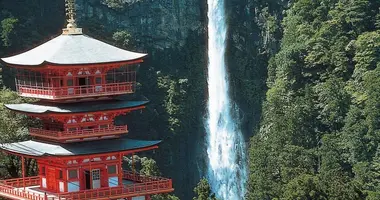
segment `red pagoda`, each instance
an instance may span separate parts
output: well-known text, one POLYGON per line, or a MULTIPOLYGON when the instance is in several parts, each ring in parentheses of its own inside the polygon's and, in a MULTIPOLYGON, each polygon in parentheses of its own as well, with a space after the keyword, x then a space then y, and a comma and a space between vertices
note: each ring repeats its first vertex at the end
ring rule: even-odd
POLYGON ((34 103, 4 105, 9 109, 35 118, 41 121, 43 127, 30 129, 30 134, 34 138, 29 141, 5 144, 0 145, 0 149, 4 152, 22 157, 22 178, 0 181, 0 196, 11 199, 45 200, 60 199, 68 200, 73 199, 106 199, 149 200, 150 195, 173 192, 172 179, 146 176, 123 170, 123 156, 132 156, 136 153, 156 149, 161 141, 154 141, 132 140, 125 137, 128 132, 127 125, 114 125, 115 117, 137 110, 144 109, 148 101, 130 98, 135 91, 136 81, 136 65, 142 62, 146 54, 132 52, 120 49, 82 34, 82 29, 76 27, 75 18, 75 8, 74 0, 68 0, 67 10, 69 18, 67 27, 61 35, 33 49, 11 57, 1 59, 2 64, 15 68, 17 72, 16 79, 16 85, 17 91, 20 96, 40 99, 34 103), (32 177, 25 177, 24 158, 36 159, 38 166, 38 176, 32 177))

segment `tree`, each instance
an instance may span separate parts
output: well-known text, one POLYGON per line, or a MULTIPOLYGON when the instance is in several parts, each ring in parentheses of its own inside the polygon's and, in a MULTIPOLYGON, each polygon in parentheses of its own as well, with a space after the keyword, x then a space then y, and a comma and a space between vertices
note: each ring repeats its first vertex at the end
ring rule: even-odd
POLYGON ((377 197, 377 181, 373 177, 377 177, 377 164, 375 160, 380 142, 379 131, 380 83, 379 62, 380 54, 379 30, 374 30, 379 12, 380 1, 362 0, 358 1, 344 0, 324 1, 297 0, 293 2, 283 20, 283 34, 280 51, 270 59, 268 70, 269 74, 267 85, 269 89, 264 103, 261 127, 251 141, 249 161, 250 171, 247 199, 364 199, 377 197))
POLYGON ((196 197, 193 198, 193 200, 216 200, 215 194, 212 193, 211 188, 206 178, 202 178, 198 184, 194 189, 195 195, 196 193, 196 197))
POLYGON ((18 23, 18 19, 17 19, 13 17, 9 17, 11 18, 7 18, 1 21, 1 38, 3 42, 3 46, 8 47, 12 45, 11 38, 12 34, 13 36, 14 34, 15 25, 18 23))
MULTIPOLYGON (((126 157, 125 159, 127 163, 129 168, 135 171, 144 175, 151 176, 158 176, 161 174, 155 160, 151 159, 152 158, 142 157, 142 158, 134 154, 133 159, 133 165, 135 166, 132 166, 132 158, 130 158, 126 157)), ((166 194, 158 194, 160 195, 155 195, 151 196, 152 200, 179 200, 179 198, 174 195, 166 194)))
MULTIPOLYGON (((13 112, 5 108, 4 104, 13 104, 29 102, 34 101, 29 99, 23 98, 18 96, 18 94, 7 89, 2 89, 0 92, 0 144, 23 141, 29 138, 28 127, 33 126, 38 126, 38 122, 29 118, 24 115, 13 112)), ((6 154, 2 153, 1 156, 0 162, 2 166, 5 166, 6 171, 2 171, 2 177, 11 177, 15 178, 21 176, 21 172, 20 167, 21 167, 20 158, 16 156, 6 154)), ((35 162, 27 158, 26 166, 27 174, 35 174, 35 162)))
POLYGON ((115 42, 120 46, 126 49, 130 49, 132 45, 132 35, 128 32, 124 30, 122 31, 118 31, 114 33, 112 37, 115 42))

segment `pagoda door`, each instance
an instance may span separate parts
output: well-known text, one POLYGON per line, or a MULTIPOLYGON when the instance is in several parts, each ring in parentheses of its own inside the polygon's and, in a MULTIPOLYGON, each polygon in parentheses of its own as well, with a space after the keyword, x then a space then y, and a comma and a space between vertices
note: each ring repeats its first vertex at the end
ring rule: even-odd
POLYGON ((95 169, 93 170, 92 171, 92 189, 96 189, 101 187, 100 174, 100 169, 95 169))
POLYGON ((55 192, 57 188, 57 184, 56 173, 55 168, 48 167, 47 170, 47 177, 46 175, 47 181, 47 189, 51 191, 54 191, 55 192))
POLYGON ((80 87, 80 92, 81 94, 85 94, 89 93, 89 86, 91 85, 89 77, 81 77, 79 78, 78 79, 78 83, 80 87))

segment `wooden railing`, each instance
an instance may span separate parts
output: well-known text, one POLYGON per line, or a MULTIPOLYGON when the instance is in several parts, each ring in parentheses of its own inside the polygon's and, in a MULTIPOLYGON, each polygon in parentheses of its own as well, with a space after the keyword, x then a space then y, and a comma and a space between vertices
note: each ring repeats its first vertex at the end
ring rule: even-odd
POLYGON ((37 175, 36 177, 30 177, 14 179, 4 180, 0 181, 0 193, 4 194, 7 197, 12 197, 12 199, 18 198, 34 200, 46 200, 48 199, 44 195, 22 190, 21 188, 23 187, 36 186, 40 185, 40 179, 37 175))
POLYGON ((141 196, 164 193, 168 193, 174 191, 172 184, 172 180, 164 178, 158 177, 151 177, 133 173, 125 171, 123 178, 130 180, 140 182, 136 184, 132 184, 114 187, 102 188, 90 190, 86 190, 75 192, 69 192, 54 194, 48 194, 34 193, 30 191, 26 191, 22 189, 25 182, 25 187, 31 186, 35 186, 40 185, 39 177, 30 177, 23 179, 13 179, 0 181, 0 196, 8 197, 12 197, 12 199, 21 198, 19 199, 40 200, 84 200, 93 199, 99 200, 118 199, 132 197, 141 196))
POLYGON ((150 182, 135 184, 121 186, 109 188, 103 188, 91 190, 87 190, 76 192, 62 193, 58 194, 58 198, 63 198, 68 200, 75 199, 111 199, 132 197, 139 196, 143 196, 153 194, 166 193, 171 192, 174 190, 172 186, 172 180, 168 179, 167 180, 150 182))
POLYGON ((48 130, 37 128, 30 128, 29 131, 32 136, 47 138, 57 140, 65 140, 82 138, 91 137, 102 136, 111 135, 122 134, 128 132, 128 128, 127 124, 122 126, 113 126, 105 128, 101 128, 87 129, 71 131, 60 131, 48 130))
POLYGON ((148 182, 161 181, 169 180, 169 179, 161 177, 152 176, 148 176, 133 172, 127 171, 123 171, 123 179, 128 180, 130 180, 134 182, 144 183, 148 182))
POLYGON ((1 184, 13 187, 26 187, 40 185, 40 178, 39 176, 36 176, 32 177, 26 177, 23 179, 24 178, 11 179, 5 180, 1 180, 0 183, 1 184))
POLYGON ((0 184, 0 192, 8 196, 5 197, 9 197, 12 199, 20 198, 21 199, 38 200, 48 200, 48 198, 47 198, 43 195, 30 192, 26 192, 22 190, 16 189, 9 187, 6 186, 2 184, 0 184))
POLYGON ((135 82, 123 82, 121 83, 115 83, 96 85, 75 86, 65 87, 49 87, 29 85, 20 84, 16 84, 17 90, 20 95, 28 97, 32 97, 48 99, 63 99, 85 97, 98 96, 113 95, 130 93, 134 93, 135 82))

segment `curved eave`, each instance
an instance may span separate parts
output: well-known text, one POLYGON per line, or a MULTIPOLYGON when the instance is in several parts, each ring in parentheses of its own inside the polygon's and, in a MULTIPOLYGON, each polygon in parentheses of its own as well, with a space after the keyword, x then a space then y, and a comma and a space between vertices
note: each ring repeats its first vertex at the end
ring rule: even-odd
MULTIPOLYGON (((62 108, 54 109, 53 106, 49 106, 34 104, 5 104, 4 106, 8 109, 12 111, 26 114, 37 115, 48 115, 52 114, 61 115, 66 115, 84 113, 91 113, 102 112, 120 110, 136 110, 145 108, 145 106, 150 102, 148 101, 128 101, 128 103, 131 103, 136 102, 136 104, 131 106, 122 106, 113 108, 111 107, 104 107, 104 109, 100 108, 100 109, 77 110, 68 110, 70 109, 58 111, 62 108), (39 107, 47 107, 45 108, 37 108, 39 107), (49 107, 53 108, 53 109, 49 109, 49 107), (34 107, 34 112, 33 110, 34 107)), ((84 103, 77 103, 78 108, 82 106, 80 105, 86 104, 86 102, 82 102, 84 103)), ((107 103, 108 102, 103 102, 104 104, 100 104, 100 106, 102 105, 106 105, 107 103)))
POLYGON ((125 138, 120 139, 102 140, 81 142, 79 143, 66 144, 50 143, 39 141, 30 140, 28 141, 12 143, 4 144, 0 144, 0 149, 5 152, 15 155, 31 157, 66 157, 77 156, 96 155, 100 155, 114 153, 134 153, 156 149, 158 148, 158 145, 162 142, 161 140, 153 141, 134 140, 125 138))
POLYGON ((66 67, 72 68, 79 67, 77 68, 84 67, 100 67, 118 65, 126 65, 142 63, 145 61, 143 59, 147 57, 148 55, 149 54, 145 54, 145 55, 139 58, 132 60, 125 60, 113 62, 107 62, 93 63, 73 64, 62 64, 45 61, 40 64, 36 65, 24 65, 9 63, 3 60, 3 58, 0 59, 0 64, 11 67, 16 68, 22 68, 27 69, 27 68, 31 69, 54 68, 60 68, 58 69, 64 68, 68 68, 66 67))

